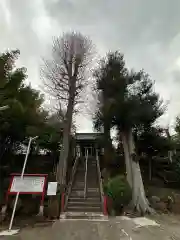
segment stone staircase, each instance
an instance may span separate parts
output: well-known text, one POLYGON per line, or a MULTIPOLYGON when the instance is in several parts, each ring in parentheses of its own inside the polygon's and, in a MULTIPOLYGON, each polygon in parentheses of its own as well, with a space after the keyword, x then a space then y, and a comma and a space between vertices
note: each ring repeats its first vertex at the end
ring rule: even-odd
POLYGON ((78 164, 72 185, 71 191, 68 198, 67 204, 65 209, 64 218, 74 218, 72 217, 79 218, 95 218, 104 217, 103 213, 100 189, 99 184, 98 176, 97 163, 96 159, 92 157, 89 157, 87 163, 87 167, 86 196, 84 196, 85 182, 85 178, 86 160, 84 159, 80 159, 79 164, 78 164))

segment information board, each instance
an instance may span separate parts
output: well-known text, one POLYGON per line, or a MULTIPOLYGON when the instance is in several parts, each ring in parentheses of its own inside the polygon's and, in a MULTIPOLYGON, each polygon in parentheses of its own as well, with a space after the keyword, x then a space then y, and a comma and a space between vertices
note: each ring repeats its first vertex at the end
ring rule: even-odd
POLYGON ((42 193, 44 189, 45 180, 45 176, 24 176, 21 180, 21 176, 14 176, 12 182, 10 190, 10 193, 14 193, 18 192, 25 193, 42 193))

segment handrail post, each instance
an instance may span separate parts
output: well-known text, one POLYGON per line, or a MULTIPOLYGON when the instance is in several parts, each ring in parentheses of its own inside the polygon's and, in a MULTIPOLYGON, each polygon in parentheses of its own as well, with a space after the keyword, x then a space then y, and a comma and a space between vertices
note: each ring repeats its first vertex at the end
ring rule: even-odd
POLYGON ((86 154, 86 158, 85 169, 85 173, 84 186, 84 198, 86 198, 87 192, 87 175, 88 161, 88 150, 87 148, 86 154))
POLYGON ((69 196, 72 188, 72 184, 74 180, 74 177, 77 169, 78 161, 79 163, 80 154, 78 153, 75 158, 75 160, 72 170, 71 178, 69 182, 68 186, 66 190, 64 204, 64 209, 66 208, 69 196))
POLYGON ((100 190, 101 200, 103 212, 104 212, 104 194, 102 181, 101 176, 100 166, 99 161, 98 151, 96 148, 96 160, 98 173, 99 183, 100 190))

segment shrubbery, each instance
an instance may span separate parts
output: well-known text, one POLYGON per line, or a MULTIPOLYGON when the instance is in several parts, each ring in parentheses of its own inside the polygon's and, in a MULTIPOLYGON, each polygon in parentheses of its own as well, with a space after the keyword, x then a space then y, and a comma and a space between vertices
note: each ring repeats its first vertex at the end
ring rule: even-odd
POLYGON ((125 177, 121 175, 119 175, 115 177, 108 180, 108 181, 104 186, 104 193, 110 198, 108 199, 112 199, 112 207, 108 206, 108 208, 113 208, 108 210, 110 213, 113 209, 114 210, 116 214, 121 213, 122 209, 125 205, 128 205, 131 199, 131 189, 125 177))

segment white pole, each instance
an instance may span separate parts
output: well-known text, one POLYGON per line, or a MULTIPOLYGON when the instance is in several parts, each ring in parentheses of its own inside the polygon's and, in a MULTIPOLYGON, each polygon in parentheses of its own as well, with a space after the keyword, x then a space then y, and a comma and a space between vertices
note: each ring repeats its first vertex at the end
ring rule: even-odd
POLYGON ((13 210, 10 222, 9 227, 9 229, 7 230, 11 231, 12 226, 14 218, 16 208, 19 196, 19 191, 16 195, 16 197, 13 210))
MULTIPOLYGON (((23 168, 21 174, 21 180, 23 177, 24 173, 27 162, 28 157, 29 153, 32 140, 36 139, 37 137, 37 136, 33 138, 31 137, 30 137, 27 150, 24 162, 23 168)), ((9 227, 9 231, 11 230, 14 218, 15 213, 18 200, 19 196, 19 191, 16 195, 16 197, 13 210, 11 218, 9 227)))

